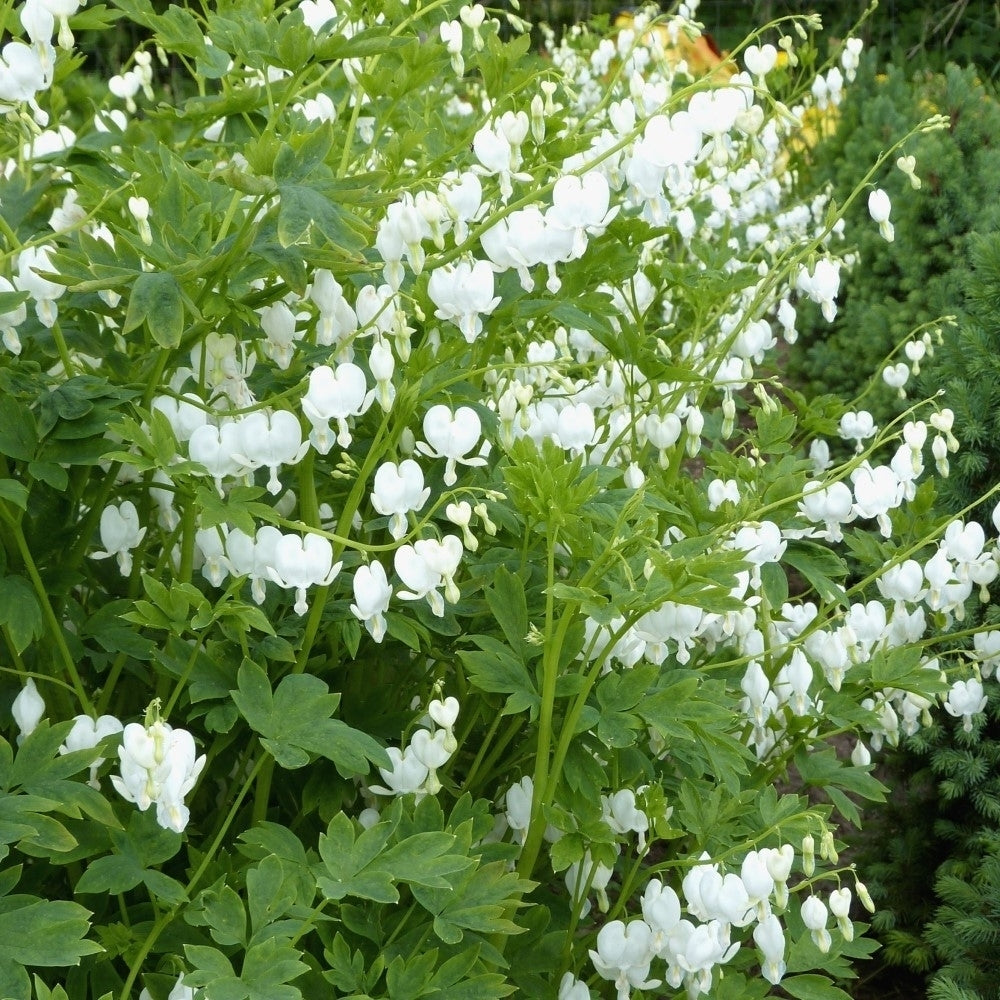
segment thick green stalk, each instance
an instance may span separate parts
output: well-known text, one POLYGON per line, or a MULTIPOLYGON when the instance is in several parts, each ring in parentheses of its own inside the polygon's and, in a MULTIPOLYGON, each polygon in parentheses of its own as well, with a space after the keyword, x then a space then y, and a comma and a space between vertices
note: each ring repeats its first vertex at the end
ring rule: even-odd
POLYGON ((551 800, 548 794, 550 758, 553 738, 553 721, 560 652, 572 616, 564 612, 556 627, 555 622, 555 555, 558 531, 554 526, 547 533, 547 583, 545 621, 545 643, 542 661, 542 687, 535 761, 530 824, 524 847, 518 860, 518 872, 525 878, 530 878, 540 849, 546 824, 543 812, 551 800))

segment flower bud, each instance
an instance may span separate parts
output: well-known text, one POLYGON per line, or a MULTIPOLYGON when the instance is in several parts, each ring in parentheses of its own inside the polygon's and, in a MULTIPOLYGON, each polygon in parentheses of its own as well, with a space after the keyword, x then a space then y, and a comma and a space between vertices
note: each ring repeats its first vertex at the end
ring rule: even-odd
POLYGON ((820 852, 821 858, 830 862, 836 864, 838 860, 838 854, 835 847, 834 836, 832 830, 828 829, 823 832, 821 839, 820 852))
POLYGON ((855 888, 858 898, 867 911, 874 914, 876 910, 875 905, 865 884, 860 881, 856 881, 855 888))
POLYGON ((20 731, 17 741, 19 745, 34 731, 44 714, 45 704, 37 690, 34 680, 29 677, 20 693, 15 698, 11 709, 13 718, 20 731))
POLYGON ((829 908, 837 920, 838 926, 845 941, 849 942, 853 940, 854 934, 854 927, 849 915, 852 897, 851 890, 845 886, 831 892, 829 900, 829 908))
POLYGON ((808 877, 812 876, 815 870, 815 842, 812 834, 808 834, 803 838, 802 845, 802 864, 804 874, 808 877))

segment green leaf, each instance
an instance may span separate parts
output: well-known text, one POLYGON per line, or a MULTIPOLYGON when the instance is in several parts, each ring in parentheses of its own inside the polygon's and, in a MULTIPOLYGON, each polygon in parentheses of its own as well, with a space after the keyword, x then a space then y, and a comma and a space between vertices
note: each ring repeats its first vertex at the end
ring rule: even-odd
POLYGON ((33 414, 27 406, 11 396, 0 396, 0 454, 19 461, 29 461, 34 458, 38 443, 37 431, 33 414))
POLYGON ((808 541, 797 541, 789 544, 782 561, 798 570, 809 582, 823 601, 830 604, 847 604, 843 587, 835 581, 847 575, 847 566, 841 559, 828 549, 808 541))
POLYGON ((58 985, 52 990, 48 988, 38 975, 33 976, 36 1000, 68 1000, 68 997, 62 986, 58 985))
POLYGON ((849 994, 837 987, 827 978, 821 975, 805 974, 782 979, 780 986, 796 1000, 850 1000, 849 994))
POLYGON ((185 888, 178 882, 157 870, 180 850, 183 839, 179 833, 159 827, 152 810, 134 812, 126 831, 112 830, 110 836, 115 854, 91 860, 76 886, 77 893, 102 893, 115 894, 127 891, 142 883, 159 898, 171 904, 186 900, 185 888))
POLYGON ((383 903, 394 903, 400 898, 395 883, 408 882, 416 891, 418 887, 451 891, 453 880, 446 877, 464 871, 476 863, 465 851, 456 851, 456 838, 452 833, 436 830, 415 833, 388 847, 397 825, 392 819, 382 821, 355 837, 354 824, 342 812, 331 820, 326 833, 320 836, 319 851, 326 871, 317 878, 318 889, 329 899, 338 900, 351 896, 383 903))
POLYGON ((305 140, 296 148, 288 144, 283 145, 275 157, 273 170, 275 179, 279 184, 297 184, 308 180, 325 160, 333 144, 333 127, 328 123, 323 123, 306 134, 305 140))
POLYGON ((249 988, 249 1000, 301 1000, 301 991, 287 984, 307 971, 308 967, 300 958, 300 952, 287 941, 276 937, 272 937, 253 945, 247 950, 242 967, 241 979, 249 988))
POLYGON ((372 737, 330 717, 339 704, 339 695, 329 693, 326 683, 313 675, 295 674, 284 677, 273 694, 265 671, 250 660, 244 660, 237 677, 237 690, 230 691, 231 696, 251 728, 261 735, 263 745, 282 767, 294 769, 307 765, 313 752, 332 761, 345 777, 368 773, 369 762, 388 766, 389 762, 384 750, 372 737))
POLYGON ((228 958, 221 952, 212 947, 190 944, 184 944, 185 954, 192 968, 185 978, 185 983, 190 986, 205 988, 206 994, 214 1000, 246 1000, 250 995, 249 989, 241 982, 228 958))
POLYGON ((291 877, 291 872, 287 871, 280 859, 272 855, 267 855, 255 866, 248 870, 246 876, 248 903, 252 927, 255 934, 263 927, 280 918, 297 899, 297 892, 291 877))
POLYGON ((29 491, 22 483, 12 479, 0 479, 0 500, 5 500, 22 510, 26 510, 28 501, 29 491))
POLYGON ((509 695, 503 714, 514 714, 527 710, 535 713, 542 702, 533 681, 524 665, 505 644, 490 636, 478 635, 468 637, 482 649, 459 651, 458 655, 466 669, 470 683, 482 691, 509 695))
POLYGON ((524 585, 521 579, 503 566, 499 566, 496 571, 492 587, 488 588, 485 593, 487 603, 497 622, 500 626, 511 647, 523 661, 529 660, 532 649, 525 641, 529 627, 527 606, 524 585))
POLYGON ((411 957, 407 960, 398 955, 386 968, 386 987, 390 1000, 415 1000, 426 995, 438 957, 437 949, 432 949, 422 954, 411 957))
POLYGON ((68 473, 62 466, 50 461, 33 461, 28 464, 28 471, 31 476, 45 483, 58 492, 62 492, 66 489, 69 480, 68 473))
POLYGON ((0 580, 0 623, 8 628, 11 640, 18 654, 23 653, 33 639, 40 638, 44 633, 44 624, 41 610, 31 584, 21 576, 8 576, 0 580))
POLYGON ((785 571, 779 563, 765 563, 760 568, 763 593, 771 609, 780 609, 788 599, 789 592, 787 577, 785 571))
POLYGON ((0 958, 0 995, 6 1000, 31 1000, 31 990, 30 981, 24 968, 18 963, 0 958))
POLYGON ((161 270, 141 273, 136 279, 131 290, 122 332, 127 334, 145 322, 151 336, 160 347, 170 349, 179 345, 184 329, 184 309, 180 286, 175 275, 161 270))
POLYGON ((279 184, 278 238, 281 246, 286 247, 306 241, 313 226, 332 245, 350 255, 359 253, 364 248, 364 240, 358 236, 358 223, 344 210, 339 207, 323 192, 315 188, 293 183, 279 184))
POLYGON ((246 944, 246 915, 242 901, 239 896, 230 886, 223 883, 217 887, 206 889, 199 898, 204 916, 210 929, 211 937, 218 943, 225 946, 229 945, 246 944))
POLYGON ((923 652, 918 645, 887 650, 881 649, 874 652, 869 662, 873 684, 880 689, 891 687, 913 692, 924 697, 929 697, 948 689, 947 681, 942 681, 937 671, 928 671, 923 664, 923 652))
POLYGON ((59 900, 53 901, 17 896, 0 899, 0 962, 15 962, 20 965, 45 967, 77 965, 82 957, 102 951, 100 945, 85 939, 90 927, 90 911, 76 903, 59 900))
POLYGON ((14 311, 21 305, 26 303, 31 297, 28 291, 0 291, 0 315, 14 311))

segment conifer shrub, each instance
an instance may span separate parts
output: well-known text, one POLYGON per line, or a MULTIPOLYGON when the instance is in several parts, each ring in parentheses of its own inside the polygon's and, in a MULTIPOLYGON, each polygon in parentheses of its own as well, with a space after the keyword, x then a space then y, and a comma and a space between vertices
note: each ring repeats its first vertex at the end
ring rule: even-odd
POLYGON ((955 413, 955 433, 962 446, 951 463, 951 475, 941 483, 940 498, 945 507, 956 512, 967 507, 1000 479, 1000 233, 992 232, 971 237, 962 319, 947 335, 925 372, 926 389, 944 389, 946 403, 955 413))
MULTIPOLYGON (((848 197, 852 165, 876 155, 928 113, 939 112, 950 117, 950 128, 915 136, 905 152, 915 158, 919 190, 902 171, 889 165, 876 184, 887 192, 892 202, 895 241, 889 245, 870 222, 865 198, 859 199, 847 209, 847 231, 861 263, 842 275, 843 304, 833 323, 827 324, 817 311, 802 310, 801 337, 790 358, 792 376, 813 391, 831 392, 851 400, 863 391, 871 373, 879 371, 883 361, 920 327, 959 309, 971 233, 996 231, 1000 217, 994 186, 1000 169, 1000 106, 979 81, 974 69, 950 65, 945 73, 912 78, 899 66, 877 75, 872 61, 864 62, 840 108, 837 125, 813 153, 809 167, 818 181, 831 185, 835 202, 848 197)), ((876 378, 862 403, 882 423, 909 404, 876 378)))

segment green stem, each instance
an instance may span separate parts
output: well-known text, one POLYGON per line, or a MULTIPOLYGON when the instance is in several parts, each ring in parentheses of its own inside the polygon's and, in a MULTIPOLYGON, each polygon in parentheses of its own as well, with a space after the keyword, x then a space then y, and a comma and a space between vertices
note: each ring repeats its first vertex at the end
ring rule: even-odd
POLYGON ((526 878, 530 878, 540 849, 546 824, 542 809, 548 802, 549 769, 553 735, 552 727, 559 659, 562 643, 571 615, 563 614, 559 622, 558 629, 554 629, 555 611, 555 557, 558 529, 553 525, 547 533, 547 578, 545 620, 545 643, 542 661, 542 687, 539 714, 537 744, 533 777, 533 792, 529 830, 517 866, 519 874, 526 878))
MULTIPOLYGON (((491 743, 494 738, 499 727, 502 716, 498 713, 493 715, 488 731, 480 742, 479 748, 466 774, 465 783, 467 789, 473 788, 475 777, 491 743)), ((459 741, 460 746, 465 743, 471 730, 471 726, 459 741)), ((479 715, 478 711, 474 714, 473 721, 479 715)))
MULTIPOLYGON (((494 741, 484 761, 475 767, 486 776, 480 781, 480 785, 487 784, 497 762, 513 739, 522 732, 525 722, 522 715, 518 714, 511 717, 507 727, 498 739, 494 741)), ((484 743, 482 750, 485 751, 495 727, 493 727, 484 743)), ((466 788, 472 791, 471 776, 466 781, 466 788)), ((495 718, 495 724, 499 725, 502 716, 498 713, 495 718)))
POLYGON ((8 224, 1 214, 0 216, 0 232, 6 237, 10 244, 12 251, 18 251, 22 248, 15 233, 8 224))
POLYGON ((181 554, 180 565, 177 578, 179 582, 190 583, 192 575, 194 556, 195 538, 197 527, 196 521, 197 513, 194 501, 189 501, 184 508, 181 523, 181 554))
POLYGON ((95 712, 97 716, 105 714, 110 703, 113 692, 119 677, 128 659, 128 653, 121 652, 116 657, 112 664, 105 682, 103 686, 95 708, 95 712))
POLYGON ((51 331, 67 378, 71 378, 77 374, 75 367, 70 356, 67 344, 61 330, 60 324, 56 321, 52 326, 51 331))
POLYGON ((103 479, 100 491, 92 503, 88 512, 81 522, 80 532, 75 543, 66 560, 68 567, 75 568, 82 562, 109 498, 115 487, 118 474, 121 468, 121 462, 115 462, 109 468, 103 479))

